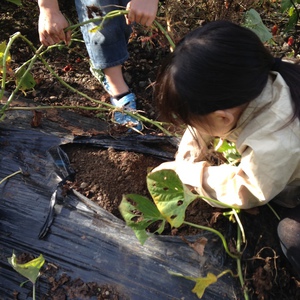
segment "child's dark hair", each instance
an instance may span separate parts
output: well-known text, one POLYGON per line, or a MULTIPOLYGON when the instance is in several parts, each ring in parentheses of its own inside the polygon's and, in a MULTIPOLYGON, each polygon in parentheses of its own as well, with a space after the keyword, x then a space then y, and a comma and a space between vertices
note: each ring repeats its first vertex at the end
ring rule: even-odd
POLYGON ((174 52, 170 54, 162 67, 157 77, 155 89, 155 96, 159 110, 166 120, 176 124, 183 122, 192 126, 191 119, 196 116, 204 115, 217 110, 235 107, 249 102, 258 96, 266 85, 270 71, 275 69, 280 73, 290 88, 295 108, 294 118, 300 118, 300 66, 282 61, 279 64, 265 47, 256 34, 251 30, 227 21, 213 21, 187 34, 178 44, 174 52))

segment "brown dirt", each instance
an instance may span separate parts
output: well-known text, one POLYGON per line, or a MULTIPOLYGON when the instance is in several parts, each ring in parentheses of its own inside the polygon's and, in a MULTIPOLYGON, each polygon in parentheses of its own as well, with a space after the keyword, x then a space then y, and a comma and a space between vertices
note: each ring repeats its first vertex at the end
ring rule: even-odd
MULTIPOLYGON (((74 145, 70 145, 63 147, 69 157, 72 167, 76 172, 75 180, 67 184, 66 189, 75 189, 120 218, 118 207, 123 194, 134 193, 149 196, 146 186, 146 178, 147 170, 161 164, 160 159, 147 155, 133 152, 101 149, 90 146, 74 145)), ((267 207, 261 207, 241 214, 247 238, 247 247, 245 251, 243 264, 246 282, 253 299, 286 299, 293 300, 300 299, 299 281, 281 252, 276 236, 276 220, 267 207)), ((132 56, 124 66, 124 71, 128 82, 138 96, 137 107, 149 118, 158 119, 152 100, 152 86, 161 60, 169 52, 168 48, 164 47, 167 43, 154 32, 146 37, 144 32, 137 28, 128 47, 132 56)), ((73 43, 70 48, 62 46, 53 50, 45 55, 45 59, 62 79, 73 87, 95 99, 108 102, 108 96, 97 81, 89 72, 88 57, 82 43, 73 43)), ((32 70, 37 84, 33 91, 27 92, 26 96, 34 101, 38 105, 65 105, 98 106, 92 101, 88 100, 64 87, 48 72, 42 63, 38 61, 32 70)), ((85 283, 80 280, 60 276, 54 272, 49 263, 43 273, 49 280, 49 293, 51 299, 85 299, 96 295, 98 299, 125 299, 108 285, 99 287, 96 283, 85 283)), ((35 1, 26 0, 22 10, 5 1, 1 3, 1 19, 0 33, 1 39, 8 41, 9 36, 19 30, 24 35, 37 47, 39 46, 37 31, 38 10, 35 1)), ((230 243, 234 246, 236 233, 227 218, 220 214, 220 210, 212 208, 201 200, 197 200, 188 209, 186 217, 188 221, 207 226, 212 226, 224 233, 230 243)), ((12 68, 16 67, 31 57, 33 53, 28 45, 19 39, 11 49, 12 61, 12 68)), ((74 7, 66 1, 61 1, 61 6, 73 23, 77 22, 74 7)), ((193 234, 197 232, 186 226, 175 230, 166 229, 165 234, 182 235, 193 234)), ((109 134, 125 134, 123 129, 109 122, 109 134)), ((98 112, 75 109, 79 114, 94 118, 98 112)), ((160 134, 154 126, 146 124, 145 134, 160 134)), ((13 91, 15 84, 11 80, 7 85, 7 91, 13 91)), ((100 119, 109 121, 110 115, 101 113, 100 119)), ((196 22, 200 23, 204 20, 201 15, 196 22)))
POLYGON ((125 151, 117 151, 112 148, 106 150, 102 150, 98 148, 69 145, 65 149, 70 159, 71 165, 76 173, 76 181, 70 183, 68 187, 75 189, 99 205, 120 218, 121 218, 118 208, 123 194, 128 194, 133 192, 141 195, 148 196, 146 182, 147 169, 157 167, 163 160, 143 154, 125 151), (82 168, 83 165, 87 167, 82 168))

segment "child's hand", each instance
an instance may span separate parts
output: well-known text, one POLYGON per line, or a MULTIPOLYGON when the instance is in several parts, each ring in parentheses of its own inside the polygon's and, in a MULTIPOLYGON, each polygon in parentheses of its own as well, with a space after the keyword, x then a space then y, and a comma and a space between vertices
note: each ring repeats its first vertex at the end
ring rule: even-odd
POLYGON ((41 9, 39 19, 39 27, 38 25, 39 33, 39 38, 41 42, 44 46, 49 46, 61 42, 59 41, 64 41, 68 45, 70 41, 71 37, 71 32, 69 31, 65 32, 64 29, 69 26, 69 24, 66 19, 60 11, 53 10, 49 9, 41 9))
POLYGON ((175 161, 170 161, 172 162, 167 162, 163 163, 157 167, 152 170, 151 173, 153 173, 157 171, 164 170, 172 170, 176 171, 176 165, 175 161))
POLYGON ((134 22, 147 26, 151 26, 156 16, 158 8, 158 0, 131 0, 128 4, 126 8, 129 12, 126 18, 127 22, 127 24, 134 23, 134 22))

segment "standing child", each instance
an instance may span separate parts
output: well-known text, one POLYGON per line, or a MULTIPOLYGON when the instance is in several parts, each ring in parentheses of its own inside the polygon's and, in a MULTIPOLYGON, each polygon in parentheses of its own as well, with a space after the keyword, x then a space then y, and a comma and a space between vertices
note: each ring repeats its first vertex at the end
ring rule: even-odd
MULTIPOLYGON (((110 11, 125 8, 129 10, 127 17, 116 17, 107 21, 104 27, 101 31, 93 32, 89 31, 96 26, 93 22, 82 26, 82 33, 89 55, 91 63, 91 71, 96 78, 100 81, 105 89, 111 96, 111 102, 114 106, 131 110, 136 110, 136 96, 130 89, 125 81, 122 71, 122 66, 129 56, 127 48, 128 39, 131 32, 131 24, 136 22, 149 27, 155 19, 158 7, 158 0, 85 0, 75 0, 79 21, 80 23, 106 14, 110 11)), ((69 25, 59 8, 58 0, 38 0, 40 12, 39 21, 39 35, 42 45, 49 46, 64 40, 67 45, 70 41, 71 35, 70 31, 64 31, 69 25)), ((136 119, 124 113, 116 112, 114 118, 117 123, 141 130, 143 125, 136 119)))
POLYGON ((185 123, 188 127, 181 141, 175 161, 164 163, 154 170, 165 169, 174 169, 182 181, 201 195, 212 198, 233 206, 245 209, 263 205, 272 200, 285 207, 287 214, 279 223, 278 233, 283 251, 300 276, 300 116, 300 66, 282 61, 273 57, 261 42, 253 31, 226 21, 215 21, 193 31, 184 37, 162 67, 158 76, 155 92, 159 110, 166 120, 176 124, 185 123), (235 143, 242 158, 238 166, 226 165, 212 166, 204 160, 209 142, 215 136, 235 143))

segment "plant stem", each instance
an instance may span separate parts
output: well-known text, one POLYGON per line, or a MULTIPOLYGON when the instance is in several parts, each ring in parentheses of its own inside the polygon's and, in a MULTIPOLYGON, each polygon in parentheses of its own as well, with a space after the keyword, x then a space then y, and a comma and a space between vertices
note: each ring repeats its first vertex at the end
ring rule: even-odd
POLYGON ((35 283, 33 283, 33 300, 37 299, 36 298, 36 290, 35 283))
POLYGON ((174 42, 173 41, 170 36, 160 23, 155 20, 154 19, 154 23, 157 28, 164 34, 170 44, 172 50, 174 50, 176 46, 174 42))
MULTIPOLYGON (((101 21, 100 25, 96 26, 95 29, 91 29, 94 30, 100 30, 103 28, 105 20, 113 18, 119 16, 126 15, 130 12, 127 10, 122 9, 120 10, 114 10, 108 13, 103 17, 101 17, 90 19, 80 23, 72 25, 66 28, 65 31, 72 30, 80 26, 85 25, 91 23, 95 23, 101 21)), ((154 24, 165 36, 170 44, 172 50, 174 50, 176 46, 174 42, 171 38, 170 36, 163 26, 156 20, 154 20, 154 24)))
POLYGON ((115 10, 108 12, 105 16, 101 17, 93 18, 80 23, 75 24, 68 27, 63 30, 66 31, 73 30, 81 26, 91 23, 96 23, 101 21, 100 25, 99 25, 95 27, 101 29, 105 20, 108 19, 128 14, 128 10, 121 9, 119 10, 115 10))
POLYGON ((64 86, 73 92, 76 93, 89 100, 96 103, 101 104, 101 106, 105 106, 107 108, 102 108, 102 110, 111 111, 111 110, 116 111, 120 111, 140 120, 140 121, 149 123, 155 126, 161 130, 162 132, 168 136, 172 135, 169 131, 164 128, 163 125, 164 123, 152 120, 136 112, 123 111, 123 109, 121 108, 117 108, 111 104, 106 103, 95 99, 90 97, 87 95, 79 91, 68 84, 59 76, 58 76, 41 55, 39 55, 39 59, 43 62, 45 66, 52 75, 64 86))
POLYGON ((267 204, 267 205, 274 214, 279 221, 280 221, 280 217, 279 216, 272 206, 268 203, 267 204))
MULTIPOLYGON (((20 37, 29 44, 36 54, 30 59, 30 61, 29 65, 27 69, 24 73, 16 87, 9 97, 7 101, 0 111, 0 115, 2 114, 0 121, 3 120, 4 116, 4 112, 10 104, 14 97, 18 91, 26 75, 28 74, 32 67, 35 62, 39 56, 39 52, 43 50, 43 46, 39 46, 41 47, 36 51, 36 49, 30 41, 19 33, 15 34, 11 37, 9 42, 5 50, 5 52, 4 56, 7 55, 12 43, 16 38, 20 37)), ((5 93, 4 92, 5 84, 6 69, 4 70, 3 71, 3 75, 1 93, 5 93)), ((0 98, 2 98, 3 94, 0 94, 0 98)), ((4 62, 6 62, 6 58, 4 58, 4 62)))
POLYGON ((239 227, 241 232, 242 238, 243 243, 246 243, 246 239, 244 229, 241 222, 236 209, 233 208, 232 210, 239 227))
MULTIPOLYGON (((50 73, 64 86, 73 92, 78 94, 92 102, 100 104, 106 108, 94 108, 74 106, 57 106, 55 107, 43 106, 28 108, 27 107, 9 108, 10 103, 14 98, 22 83, 23 76, 18 85, 12 93, 7 101, 0 111, 1 116, 0 121, 1 121, 5 118, 4 112, 7 110, 33 110, 37 109, 39 110, 43 109, 64 108, 79 108, 87 110, 118 111, 120 111, 140 120, 151 124, 155 126, 168 136, 173 135, 163 127, 164 123, 152 120, 136 112, 123 111, 122 109, 119 109, 112 105, 92 98, 85 94, 79 91, 68 84, 59 76, 53 70, 42 56, 48 50, 41 52, 44 46, 42 46, 37 50, 28 39, 24 37, 19 33, 12 36, 5 51, 4 57, 4 61, 6 61, 12 42, 17 38, 20 37, 26 41, 31 47, 36 54, 29 60, 22 65, 24 66, 29 65, 25 73, 24 72, 24 77, 29 72, 37 58, 41 60, 50 73)), ((4 93, 5 86, 5 82, 6 68, 3 68, 3 76, 1 92, 4 93)), ((5 62, 3 65, 6 66, 5 62)))
MULTIPOLYGON (((9 106, 19 89, 22 83, 24 78, 28 73, 31 69, 37 58, 41 60, 50 73, 64 86, 72 91, 93 102, 100 104, 106 108, 101 108, 101 110, 111 111, 110 110, 116 111, 120 111, 140 120, 140 121, 149 123, 155 126, 165 134, 168 136, 172 135, 169 131, 164 128, 164 123, 152 120, 136 112, 123 111, 122 109, 119 109, 112 105, 92 98, 81 92, 69 85, 57 75, 49 65, 43 58, 42 55, 48 50, 41 52, 44 46, 42 46, 37 50, 29 40, 18 32, 11 37, 9 42, 5 50, 3 58, 3 76, 0 94, 0 98, 2 98, 4 93, 5 88, 6 70, 6 59, 9 54, 9 50, 13 42, 19 37, 28 43, 35 53, 35 55, 29 60, 23 64, 23 67, 29 64, 24 74, 21 78, 17 86, 10 96, 5 104, 0 111, 0 121, 4 120, 5 114, 3 113, 7 110, 13 110, 9 106)), ((98 18, 90 19, 84 22, 69 26, 64 30, 72 30, 78 27, 89 23, 101 21, 99 28, 101 27, 106 19, 108 19, 128 14, 127 10, 122 9, 120 10, 115 10, 108 13, 103 17, 98 18)), ((161 30, 168 40, 173 48, 175 48, 175 45, 167 33, 161 25, 155 20, 155 25, 161 30)), ((49 109, 49 107, 39 107, 37 108, 31 108, 34 109, 49 109)), ((74 108, 76 107, 70 107, 64 106, 60 108, 74 108)), ((21 110, 25 110, 28 108, 21 108, 17 108, 21 110)), ((84 107, 78 107, 76 108, 88 109, 84 107)))
POLYGON ((232 271, 233 270, 228 269, 226 270, 225 270, 218 275, 217 276, 218 279, 223 276, 227 274, 227 273, 231 273, 229 274, 233 277, 237 277, 237 275, 234 275, 232 271))
POLYGON ((20 170, 13 173, 7 176, 0 181, 0 185, 6 180, 7 180, 12 177, 23 172, 22 171, 20 168, 20 170))
POLYGON ((182 223, 184 224, 201 229, 209 231, 214 233, 219 236, 222 241, 224 248, 227 254, 231 257, 235 259, 237 259, 241 256, 239 255, 235 255, 230 252, 226 241, 225 238, 219 231, 209 227, 196 224, 185 221, 182 223))
MULTIPOLYGON (((237 269, 240 282, 241 285, 244 293, 244 296, 245 300, 249 300, 249 296, 247 290, 247 289, 245 286, 242 270, 241 260, 241 256, 237 258, 237 269)), ((237 226, 237 250, 239 254, 241 250, 241 230, 239 226, 237 226)))
POLYGON ((20 32, 17 32, 11 36, 4 52, 3 57, 2 65, 3 67, 2 81, 1 84, 0 98, 1 100, 4 94, 5 86, 5 84, 7 71, 6 62, 7 58, 9 54, 9 50, 12 44, 21 34, 20 32))
POLYGON ((107 109, 99 107, 78 106, 74 106, 70 105, 71 106, 66 105, 64 106, 45 106, 27 107, 10 107, 5 110, 9 111, 18 110, 24 111, 35 110, 41 110, 58 109, 75 109, 92 110, 104 110, 106 111, 107 109))

